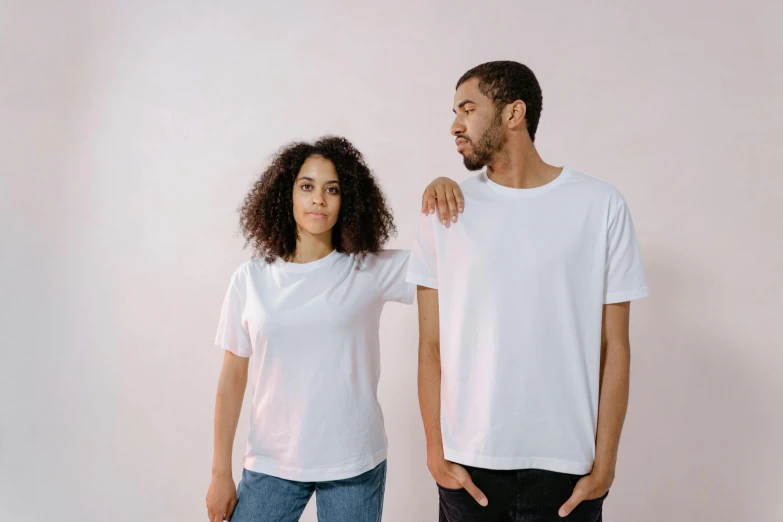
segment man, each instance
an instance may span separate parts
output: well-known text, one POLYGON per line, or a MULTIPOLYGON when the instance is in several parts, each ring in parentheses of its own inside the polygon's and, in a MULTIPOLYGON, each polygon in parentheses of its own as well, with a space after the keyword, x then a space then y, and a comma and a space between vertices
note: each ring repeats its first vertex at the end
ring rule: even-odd
POLYGON ((503 61, 482 64, 468 71, 457 83, 451 131, 468 170, 485 170, 461 184, 465 209, 458 222, 446 209, 423 216, 413 247, 406 280, 418 285, 419 327, 419 399, 427 442, 428 466, 439 488, 441 521, 498 521, 600 520, 603 502, 613 481, 619 441, 628 401, 630 351, 628 330, 630 301, 648 295, 647 287, 630 213, 622 196, 611 184, 580 172, 545 164, 533 145, 542 107, 542 93, 533 71, 520 63, 503 61))

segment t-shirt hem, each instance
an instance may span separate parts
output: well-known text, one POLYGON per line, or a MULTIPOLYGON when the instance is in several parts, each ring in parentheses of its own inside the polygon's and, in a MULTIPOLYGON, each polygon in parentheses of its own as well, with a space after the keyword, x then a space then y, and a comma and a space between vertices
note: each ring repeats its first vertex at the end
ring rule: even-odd
POLYGON ((252 355, 252 350, 248 350, 246 351, 242 350, 232 347, 224 345, 219 342, 215 342, 214 345, 222 350, 231 352, 233 354, 239 357, 246 358, 250 358, 252 355))
POLYGON ((386 448, 373 454, 357 459, 352 460, 350 464, 327 468, 314 468, 310 469, 292 468, 281 465, 272 459, 266 458, 258 455, 246 456, 243 464, 245 469, 255 472, 287 480, 302 482, 318 482, 340 480, 355 477, 373 469, 387 459, 387 449, 386 448))
POLYGON ((576 462, 557 459, 533 457, 498 457, 478 455, 460 452, 444 447, 444 455, 446 460, 460 464, 479 468, 499 470, 539 469, 563 473, 582 475, 588 474, 592 469, 592 463, 576 462))
POLYGON ((649 294, 647 286, 631 290, 607 294, 603 304, 611 304, 630 301, 633 300, 648 297, 649 294))
POLYGON ((437 289, 438 287, 437 279, 427 277, 416 274, 408 273, 406 276, 406 282, 415 284, 421 286, 423 286, 434 289, 437 289))
POLYGON ((410 282, 406 281, 406 288, 405 293, 403 297, 399 302, 403 304, 409 305, 415 303, 416 293, 416 286, 410 282))

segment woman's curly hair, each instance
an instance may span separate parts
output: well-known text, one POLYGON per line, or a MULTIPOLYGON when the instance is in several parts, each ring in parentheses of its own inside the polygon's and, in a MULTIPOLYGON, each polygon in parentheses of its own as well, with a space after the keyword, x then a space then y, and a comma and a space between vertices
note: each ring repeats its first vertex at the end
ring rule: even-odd
POLYGON ((295 180, 304 162, 311 156, 318 155, 333 162, 339 179, 341 200, 338 218, 332 232, 332 244, 337 251, 355 255, 360 263, 367 253, 377 253, 396 231, 392 216, 384 197, 361 153, 345 137, 325 136, 312 143, 294 142, 284 146, 274 155, 271 164, 253 185, 240 209, 240 226, 247 246, 252 244, 255 258, 262 258, 271 263, 277 258, 289 261, 295 253, 298 236, 297 224, 294 218, 292 195, 295 180))

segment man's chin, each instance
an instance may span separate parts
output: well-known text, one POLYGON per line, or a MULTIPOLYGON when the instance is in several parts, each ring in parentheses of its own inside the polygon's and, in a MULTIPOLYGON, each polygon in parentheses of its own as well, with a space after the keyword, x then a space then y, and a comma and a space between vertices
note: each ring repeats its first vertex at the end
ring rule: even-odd
POLYGON ((463 163, 466 169, 470 171, 476 171, 482 169, 486 165, 482 162, 479 162, 472 158, 466 157, 468 156, 463 156, 463 163))

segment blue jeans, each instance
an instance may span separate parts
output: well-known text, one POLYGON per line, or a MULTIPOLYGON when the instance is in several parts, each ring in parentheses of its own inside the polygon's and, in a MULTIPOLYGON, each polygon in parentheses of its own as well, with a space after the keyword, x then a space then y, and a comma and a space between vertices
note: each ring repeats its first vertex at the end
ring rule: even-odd
POLYGON ((386 460, 373 469, 358 476, 342 480, 322 482, 300 482, 287 480, 244 469, 237 491, 238 501, 230 522, 298 522, 311 496, 315 493, 318 522, 381 522, 386 476, 386 460))

